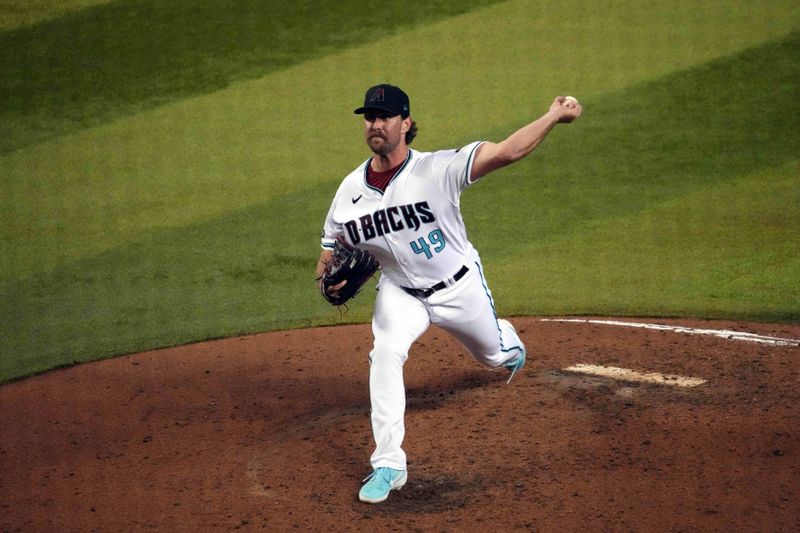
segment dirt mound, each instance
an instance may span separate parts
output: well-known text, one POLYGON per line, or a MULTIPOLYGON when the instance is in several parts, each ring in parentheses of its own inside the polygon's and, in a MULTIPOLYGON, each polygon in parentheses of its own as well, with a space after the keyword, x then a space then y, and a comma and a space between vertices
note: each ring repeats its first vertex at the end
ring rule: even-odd
MULTIPOLYGON (((462 531, 490 527, 496 530, 673 530, 800 531, 800 349, 704 335, 603 324, 542 321, 536 318, 512 318, 529 350, 529 365, 507 386, 507 373, 484 371, 446 332, 433 328, 414 345, 406 369, 409 484, 380 505, 361 504, 356 497, 372 451, 367 380, 371 333, 367 325, 267 333, 138 354, 57 371, 0 387, 0 527, 9 531, 116 531, 146 529, 187 531, 249 529, 462 531), (578 362, 703 378, 707 383, 690 388, 623 381, 568 372, 563 369, 578 362), (335 355, 354 338, 358 347, 343 356, 335 355)), ((741 323, 638 320, 800 338, 800 327, 741 323)))

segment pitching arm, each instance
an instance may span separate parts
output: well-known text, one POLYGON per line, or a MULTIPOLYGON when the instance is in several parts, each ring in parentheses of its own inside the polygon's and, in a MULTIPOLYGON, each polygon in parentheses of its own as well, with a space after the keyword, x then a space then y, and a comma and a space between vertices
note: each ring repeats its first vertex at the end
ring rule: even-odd
POLYGON ((559 95, 551 105, 548 112, 533 122, 516 131, 500 143, 484 142, 478 149, 473 162, 471 177, 471 182, 475 182, 486 174, 520 160, 529 154, 540 144, 555 125, 559 123, 569 123, 580 116, 583 107, 576 100, 559 95))

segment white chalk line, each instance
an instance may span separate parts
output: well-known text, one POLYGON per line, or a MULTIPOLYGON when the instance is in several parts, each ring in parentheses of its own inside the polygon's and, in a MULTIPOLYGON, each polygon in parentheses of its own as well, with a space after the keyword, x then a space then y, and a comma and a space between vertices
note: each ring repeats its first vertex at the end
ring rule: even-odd
POLYGON ((682 387, 695 387, 703 384, 708 381, 698 378, 650 372, 646 373, 624 368, 585 364, 577 364, 572 366, 564 368, 563 371, 606 377, 624 381, 643 382, 682 387))
POLYGON ((800 346, 800 339, 793 339, 761 335, 745 332, 726 330, 705 329, 677 326, 608 320, 578 319, 541 319, 542 322, 555 322, 578 323, 596 324, 642 328, 655 330, 672 331, 680 333, 702 335, 708 335, 733 340, 774 345, 775 346, 800 346))

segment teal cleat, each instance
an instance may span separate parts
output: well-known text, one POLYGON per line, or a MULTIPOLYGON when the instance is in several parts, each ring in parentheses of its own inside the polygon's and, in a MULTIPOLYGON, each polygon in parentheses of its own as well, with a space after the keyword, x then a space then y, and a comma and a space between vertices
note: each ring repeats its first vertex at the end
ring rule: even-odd
POLYGON ((379 467, 363 480, 366 482, 359 492, 359 498, 362 502, 373 503, 378 503, 386 500, 391 490, 399 490, 404 486, 407 480, 407 471, 403 470, 398 470, 386 467, 379 467))
POLYGON ((503 365, 506 369, 510 370, 511 374, 508 379, 507 384, 509 383, 517 372, 524 367, 526 360, 526 351, 523 346, 521 353, 517 357, 503 365))

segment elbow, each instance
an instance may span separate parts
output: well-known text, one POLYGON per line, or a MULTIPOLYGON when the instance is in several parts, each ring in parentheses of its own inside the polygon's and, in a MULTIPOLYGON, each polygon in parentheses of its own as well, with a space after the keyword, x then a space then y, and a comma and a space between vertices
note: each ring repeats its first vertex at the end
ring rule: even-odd
POLYGON ((526 153, 513 145, 502 143, 497 153, 495 158, 498 168, 506 166, 518 161, 524 157, 526 153))
POLYGON ((487 174, 493 171, 506 166, 516 161, 520 158, 514 151, 507 142, 504 142, 496 144, 487 142, 480 146, 476 158, 472 171, 472 176, 471 181, 476 181, 487 174))

